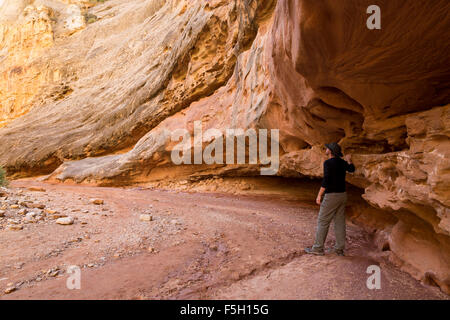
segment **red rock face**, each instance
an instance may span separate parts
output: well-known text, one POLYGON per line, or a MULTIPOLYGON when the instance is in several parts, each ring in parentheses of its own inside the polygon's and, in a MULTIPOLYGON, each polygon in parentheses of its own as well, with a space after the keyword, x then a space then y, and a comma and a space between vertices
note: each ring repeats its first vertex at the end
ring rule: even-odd
POLYGON ((446 292, 450 292, 450 108, 449 19, 450 3, 446 0, 376 0, 381 10, 381 30, 368 30, 366 23, 369 16, 366 11, 372 0, 319 0, 238 1, 234 4, 218 0, 207 3, 175 1, 164 3, 160 1, 123 1, 120 14, 112 9, 98 12, 100 21, 64 41, 65 51, 54 47, 33 64, 33 69, 46 68, 47 62, 56 70, 63 66, 64 87, 72 88, 59 99, 42 99, 25 115, 0 128, 0 162, 11 174, 24 175, 51 173, 49 179, 56 181, 69 180, 111 185, 226 175, 259 175, 258 165, 174 166, 169 156, 175 144, 163 132, 184 128, 193 133, 193 121, 202 120, 204 128, 280 129, 280 175, 284 177, 322 176, 323 143, 338 140, 346 153, 352 153, 357 170, 349 179, 350 183, 365 189, 364 203, 353 204, 349 211, 351 218, 375 233, 381 249, 390 248, 390 259, 418 278, 436 284, 446 292), (123 32, 116 38, 113 32, 123 32))
POLYGON ((448 61, 448 34, 449 20, 444 18, 450 6, 447 1, 417 1, 407 4, 403 1, 377 1, 381 9, 382 30, 369 30, 366 26, 366 9, 372 1, 348 1, 340 2, 330 1, 279 1, 273 29, 273 64, 277 92, 283 105, 289 106, 288 112, 293 115, 296 111, 300 113, 296 119, 299 135, 308 144, 324 143, 330 140, 339 140, 345 138, 344 144, 351 144, 352 151, 367 153, 371 150, 392 151, 407 148, 405 141, 394 136, 397 132, 389 134, 392 141, 381 136, 379 126, 372 128, 375 124, 403 115, 424 110, 448 103, 449 98, 448 79, 450 68, 448 61))
MULTIPOLYGON (((449 293, 450 267, 449 243, 450 227, 449 194, 450 187, 448 169, 450 165, 449 122, 450 67, 449 60, 450 20, 445 17, 450 8, 449 1, 418 1, 406 3, 402 1, 376 1, 381 10, 381 30, 369 30, 366 26, 366 9, 373 1, 278 1, 272 33, 272 73, 275 93, 278 97, 273 113, 282 112, 286 117, 272 117, 272 126, 284 127, 284 147, 291 164, 300 159, 301 166, 318 158, 295 149, 301 146, 315 146, 331 141, 339 141, 344 148, 344 152, 353 153, 358 169, 351 181, 356 185, 366 188, 364 198, 374 206, 389 211, 399 220, 395 223, 385 223, 381 229, 389 230, 388 242, 393 253, 391 259, 419 278, 436 283, 449 293)), ((360 217, 367 226, 371 219, 360 217)))

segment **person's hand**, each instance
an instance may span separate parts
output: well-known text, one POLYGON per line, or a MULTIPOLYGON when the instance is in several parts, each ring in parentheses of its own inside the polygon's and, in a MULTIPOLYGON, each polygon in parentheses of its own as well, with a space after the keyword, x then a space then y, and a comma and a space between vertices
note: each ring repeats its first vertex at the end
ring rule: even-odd
POLYGON ((321 205, 321 197, 319 194, 316 199, 316 203, 317 205, 321 205))
POLYGON ((352 161, 352 156, 349 154, 348 154, 344 157, 345 161, 347 161, 349 163, 353 162, 352 161))

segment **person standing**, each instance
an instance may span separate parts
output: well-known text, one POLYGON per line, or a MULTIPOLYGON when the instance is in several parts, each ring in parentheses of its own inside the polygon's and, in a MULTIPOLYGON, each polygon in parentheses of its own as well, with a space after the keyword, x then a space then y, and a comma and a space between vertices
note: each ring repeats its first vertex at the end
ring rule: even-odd
POLYGON ((338 143, 325 144, 326 152, 329 159, 324 162, 324 175, 321 187, 317 196, 316 203, 320 205, 315 242, 312 247, 305 248, 305 252, 311 254, 320 255, 324 255, 324 244, 327 236, 330 223, 334 218, 334 223, 336 242, 333 252, 340 256, 344 255, 346 235, 345 214, 345 209, 347 198, 345 178, 347 172, 353 173, 356 169, 351 160, 351 156, 347 155, 344 161, 341 149, 338 143))

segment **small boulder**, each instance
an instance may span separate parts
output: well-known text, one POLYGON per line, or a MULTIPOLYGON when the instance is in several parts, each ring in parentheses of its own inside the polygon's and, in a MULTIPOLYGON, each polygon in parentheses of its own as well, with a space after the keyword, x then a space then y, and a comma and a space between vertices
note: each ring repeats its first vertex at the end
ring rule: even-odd
POLYGON ((72 225, 74 223, 74 219, 71 217, 63 217, 65 218, 60 218, 56 220, 56 223, 62 225, 72 225))
POLYGON ((152 215, 148 214, 141 214, 140 216, 140 220, 142 221, 146 221, 148 222, 153 220, 153 219, 152 215))
POLYGON ((26 215, 26 217, 33 218, 37 216, 39 214, 35 212, 28 212, 26 215))
POLYGON ((24 217, 22 221, 25 223, 34 223, 35 221, 33 217, 27 216, 25 217, 24 217))
POLYGON ((17 290, 18 289, 14 286, 9 286, 11 287, 7 287, 4 291, 5 294, 9 294, 17 290))
POLYGON ((23 228, 23 226, 19 224, 10 224, 12 225, 7 225, 6 229, 8 230, 15 231, 22 230, 23 228))
POLYGON ((91 199, 88 201, 92 204, 97 205, 102 205, 104 204, 104 200, 100 199, 91 199))
POLYGON ((45 205, 43 204, 36 204, 34 203, 30 205, 31 208, 44 209, 45 207, 45 205))
POLYGON ((47 191, 43 188, 39 187, 30 187, 29 186, 28 191, 41 192, 45 192, 47 191))

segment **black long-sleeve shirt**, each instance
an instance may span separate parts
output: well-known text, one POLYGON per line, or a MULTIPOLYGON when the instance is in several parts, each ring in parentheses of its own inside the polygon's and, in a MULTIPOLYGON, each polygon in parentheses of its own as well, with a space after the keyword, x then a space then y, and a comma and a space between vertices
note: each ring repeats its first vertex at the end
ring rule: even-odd
POLYGON ((341 158, 334 157, 329 159, 324 162, 324 177, 322 183, 322 187, 325 188, 325 193, 341 193, 346 191, 346 186, 345 182, 346 172, 350 172, 351 173, 355 171, 355 168, 353 164, 349 164, 341 158))

